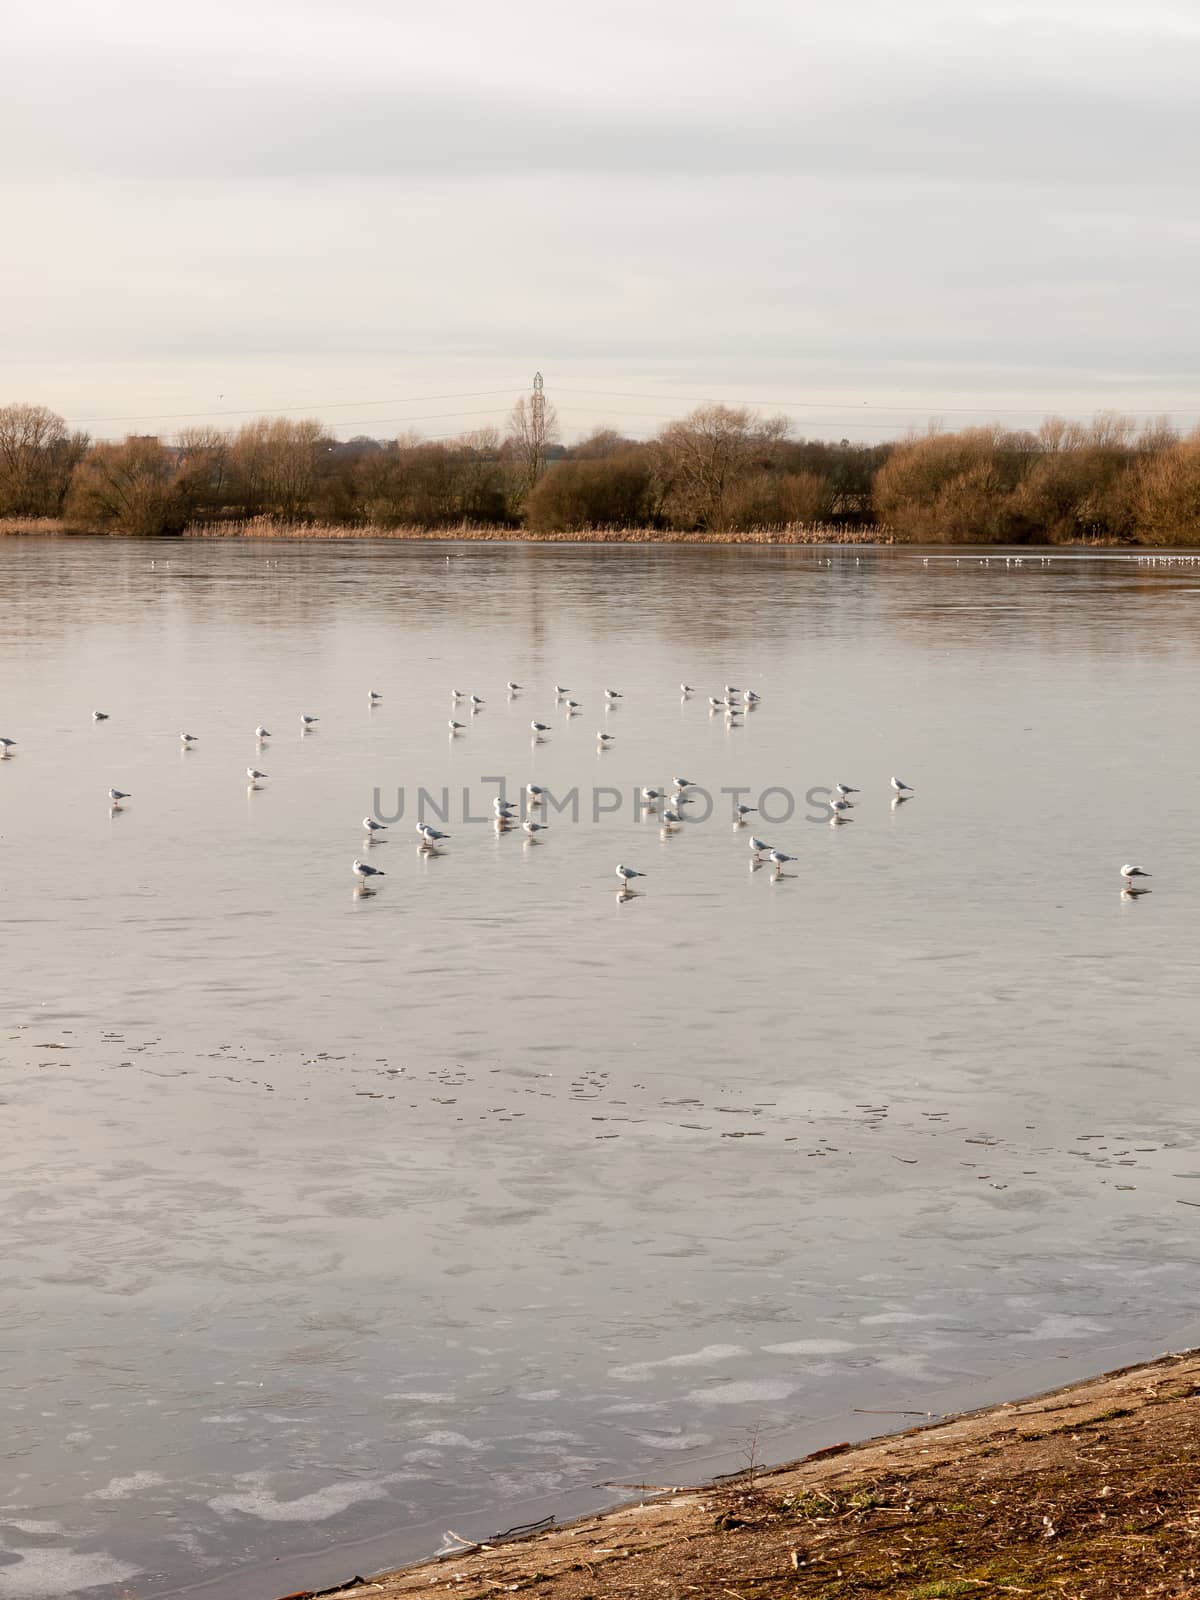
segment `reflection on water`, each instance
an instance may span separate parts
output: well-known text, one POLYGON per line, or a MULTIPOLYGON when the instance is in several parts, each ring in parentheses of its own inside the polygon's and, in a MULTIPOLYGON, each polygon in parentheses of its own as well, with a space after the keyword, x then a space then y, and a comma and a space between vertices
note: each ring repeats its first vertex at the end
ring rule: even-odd
POLYGON ((0 995, 0 1189, 9 1291, 1 1302, 0 1600, 122 1592, 146 1600, 208 1577, 227 1600, 324 1582, 436 1548, 447 1526, 470 1535, 605 1499, 603 1479, 679 1480, 738 1460, 756 1427, 775 1455, 879 1428, 878 1409, 938 1410, 1195 1339, 1192 1280, 1200 1191, 1193 1092, 1200 849, 1190 813, 1198 762, 1189 724, 1200 681, 1195 567, 1103 557, 666 547, 157 544, 10 540, 1 544, 0 733, 17 741, 0 772, 5 984, 0 995), (546 804, 538 836, 493 824, 499 778, 580 796, 578 821, 546 804), (677 825, 632 798, 679 775, 762 808, 734 827, 731 800, 681 806, 677 825), (449 797, 434 850, 413 833, 418 789, 449 797), (763 697, 734 723, 707 703, 729 683, 763 697), (406 813, 373 839, 362 820, 401 789, 406 813), (1153 896, 1124 892, 1118 868, 1135 860, 1155 874, 1153 896), (847 813, 804 797, 847 784, 847 813), (367 858, 386 875, 360 885, 350 864, 367 858), (794 860, 754 858, 750 836, 794 860))

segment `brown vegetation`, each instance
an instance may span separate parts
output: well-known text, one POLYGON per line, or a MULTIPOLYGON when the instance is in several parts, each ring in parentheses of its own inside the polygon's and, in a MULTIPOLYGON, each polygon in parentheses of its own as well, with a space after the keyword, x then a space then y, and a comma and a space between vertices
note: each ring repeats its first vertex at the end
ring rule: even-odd
POLYGON ((502 1536, 420 1567, 319 1591, 348 1600, 429 1600, 448 1593, 474 1600, 520 1591, 547 1600, 660 1600, 664 1596, 732 1596, 736 1600, 946 1600, 950 1597, 1025 1596, 1080 1600, 1193 1600, 1200 1595, 1200 1468, 1195 1447, 1200 1358, 1194 1351, 1043 1396, 854 1447, 841 1444, 777 1470, 751 1470, 718 1486, 666 1490, 614 1512, 514 1541, 502 1536))
POLYGON ((1086 424, 1050 418, 1036 432, 979 426, 870 446, 791 439, 786 419, 721 405, 703 405, 642 441, 603 428, 570 447, 559 444, 553 407, 538 410, 522 398, 511 412, 506 433, 490 427, 449 440, 332 438, 316 419, 258 418, 229 433, 209 426, 187 429, 171 444, 147 435, 91 444, 43 406, 0 406, 0 531, 28 530, 42 519, 60 519, 60 529, 149 535, 182 532, 268 537, 454 537, 815 542, 830 530, 841 539, 879 536, 907 542, 1200 544, 1200 430, 1182 439, 1163 421, 1140 429, 1127 418, 1105 414, 1086 424))

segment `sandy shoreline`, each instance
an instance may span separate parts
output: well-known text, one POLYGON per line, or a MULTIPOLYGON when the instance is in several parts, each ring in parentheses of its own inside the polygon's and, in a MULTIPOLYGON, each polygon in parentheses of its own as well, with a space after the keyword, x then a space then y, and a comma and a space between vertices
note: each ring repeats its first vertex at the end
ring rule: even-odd
POLYGON ((859 1444, 835 1444, 789 1464, 703 1485, 649 1485, 638 1501, 598 1515, 324 1590, 294 1590, 289 1600, 321 1594, 356 1600, 428 1600, 451 1592, 473 1600, 527 1589, 553 1600, 698 1594, 764 1600, 787 1595, 834 1600, 866 1594, 936 1600, 941 1596, 1011 1594, 1099 1597, 1200 1597, 1200 1352, 1195 1350, 859 1444))

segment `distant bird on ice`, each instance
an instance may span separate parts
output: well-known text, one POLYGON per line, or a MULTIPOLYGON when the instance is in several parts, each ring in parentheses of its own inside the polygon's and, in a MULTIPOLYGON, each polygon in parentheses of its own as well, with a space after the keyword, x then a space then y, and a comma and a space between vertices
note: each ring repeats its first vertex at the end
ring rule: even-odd
POLYGON ((751 836, 748 842, 752 854, 757 857, 763 854, 771 851, 773 847, 756 836, 751 836))
POLYGON ((645 876, 647 875, 623 864, 618 864, 615 870, 616 874, 623 884, 627 885, 631 880, 645 876))
POLYGON ((531 806, 541 805, 546 791, 540 786, 534 783, 530 783, 526 785, 525 792, 529 800, 531 806))
POLYGON ((108 795, 110 802, 114 807, 118 807, 123 800, 131 797, 130 793, 121 791, 115 788, 109 788, 108 795))
POLYGON ((185 732, 180 734, 180 741, 183 746, 189 746, 197 741, 199 737, 185 732))
POLYGON ((247 778, 252 785, 257 784, 259 780, 267 778, 268 774, 252 767, 247 767, 246 772, 247 778))
POLYGON ((353 873, 364 886, 374 877, 386 875, 383 870, 374 867, 356 858, 353 863, 353 873))
POLYGON ((601 731, 597 731, 597 739, 601 748, 605 747, 613 742, 615 735, 601 731))
POLYGON ((623 698, 623 693, 610 688, 606 688, 604 692, 606 699, 611 701, 623 698))
POLYGON ((382 700, 382 694, 376 691, 371 690, 368 697, 370 703, 375 703, 382 700))
POLYGON ((450 719, 448 725, 452 733, 456 733, 465 729, 465 725, 453 719, 450 719))
POLYGON ((516 693, 522 690, 522 686, 518 683, 509 679, 506 685, 507 688, 510 693, 516 693))
POLYGON ((380 822, 371 817, 365 817, 363 820, 363 828, 368 834, 372 834, 378 831, 386 829, 387 825, 380 822))
POLYGON ((735 817, 739 822, 744 820, 746 816, 757 811, 756 807, 746 805, 741 803, 734 807, 735 817))
POLYGON ((769 859, 776 868, 777 873, 781 873, 784 865, 798 859, 780 850, 776 849, 770 852, 769 859))
POLYGON ((539 737, 551 731, 550 726, 534 719, 530 725, 534 734, 539 737))
POLYGON ((301 714, 300 721, 303 729, 307 731, 320 720, 318 717, 306 714, 301 714))
POLYGON ((470 697, 470 702, 473 707, 480 707, 485 703, 484 699, 476 694, 472 694, 470 697))
POLYGON ((694 691, 693 687, 685 683, 680 683, 680 689, 681 695, 685 697, 690 696, 694 691))
POLYGON ((0 737, 0 758, 6 757, 10 751, 18 742, 8 737, 0 737))
POLYGON ((271 737, 270 731, 260 724, 255 730, 255 737, 258 742, 263 742, 271 737))
POLYGON ((910 794, 914 792, 911 786, 896 776, 892 776, 891 780, 891 788, 898 794, 910 794))
POLYGON ((1127 885, 1131 884, 1133 878, 1149 877, 1153 875, 1147 872, 1139 866, 1126 864, 1121 869, 1121 875, 1127 885))
POLYGON ((545 830, 548 825, 528 819, 522 825, 523 831, 532 839, 540 832, 545 830))
POLYGON ((416 830, 427 846, 435 846, 444 839, 451 838, 449 834, 441 831, 428 824, 418 824, 416 830))
POLYGON ((109 719, 109 714, 95 709, 92 714, 92 720, 98 722, 109 719))
POLYGON ((861 791, 857 788, 840 782, 835 784, 834 788, 839 797, 844 800, 850 795, 861 791))

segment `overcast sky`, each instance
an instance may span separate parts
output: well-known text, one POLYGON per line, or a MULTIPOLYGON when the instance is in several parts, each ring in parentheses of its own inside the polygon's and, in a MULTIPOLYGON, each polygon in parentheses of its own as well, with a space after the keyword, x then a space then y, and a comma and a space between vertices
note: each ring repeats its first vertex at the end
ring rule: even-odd
POLYGON ((568 437, 605 422, 641 436, 703 397, 788 409, 798 434, 869 439, 940 417, 949 425, 994 416, 1018 426, 1047 412, 1170 411, 1186 426, 1200 415, 1199 9, 1176 0, 1030 0, 1030 4, 873 0, 838 6, 796 0, 457 1, 437 8, 410 0, 211 0, 186 6, 139 0, 47 0, 7 13, 0 77, 2 208, 0 399, 42 401, 98 435, 174 430, 187 422, 307 406, 343 435, 416 429, 434 437, 498 420, 540 367, 568 437))

